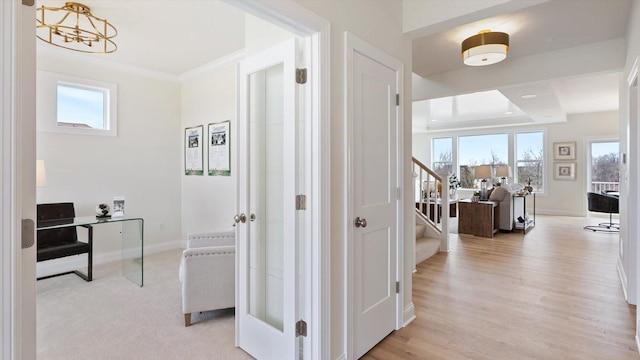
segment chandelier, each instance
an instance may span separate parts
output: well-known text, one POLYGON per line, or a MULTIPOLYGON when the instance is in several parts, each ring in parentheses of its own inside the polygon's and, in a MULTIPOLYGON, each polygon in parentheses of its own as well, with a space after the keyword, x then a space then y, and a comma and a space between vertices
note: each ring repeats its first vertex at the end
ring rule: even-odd
POLYGON ((42 6, 37 9, 37 25, 36 34, 39 39, 52 45, 80 52, 89 53, 111 53, 117 50, 117 46, 112 39, 118 34, 116 28, 105 20, 92 15, 88 6, 74 2, 66 2, 64 6, 60 7, 52 7, 42 6))

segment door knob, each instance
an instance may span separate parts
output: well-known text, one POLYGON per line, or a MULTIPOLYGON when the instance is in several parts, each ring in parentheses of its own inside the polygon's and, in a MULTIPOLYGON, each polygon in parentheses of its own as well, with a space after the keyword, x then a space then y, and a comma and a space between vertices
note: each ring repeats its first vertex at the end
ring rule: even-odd
POLYGON ((242 214, 234 216, 234 220, 236 224, 241 222, 244 223, 246 222, 246 216, 243 212, 242 214))
POLYGON ((367 220, 364 218, 356 217, 355 220, 355 225, 356 227, 360 227, 365 228, 367 225, 367 220))

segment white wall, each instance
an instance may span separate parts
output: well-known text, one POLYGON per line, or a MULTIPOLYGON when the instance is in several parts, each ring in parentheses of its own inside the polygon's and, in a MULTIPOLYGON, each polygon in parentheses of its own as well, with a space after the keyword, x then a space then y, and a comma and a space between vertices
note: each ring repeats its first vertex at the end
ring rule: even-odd
MULTIPOLYGON (((576 216, 587 216, 587 204, 586 200, 589 141, 596 139, 619 139, 618 111, 606 112, 568 115, 567 123, 549 124, 542 126, 523 126, 459 132, 455 131, 413 135, 413 156, 426 164, 430 164, 431 154, 430 142, 433 137, 459 136, 463 135, 493 133, 504 131, 518 131, 545 130, 545 151, 546 155, 545 172, 545 193, 536 195, 536 214, 546 214, 576 216), (553 142, 575 141, 577 149, 576 167, 577 175, 575 181, 553 180, 553 142)), ((465 196, 463 191, 460 196, 465 196)))
MULTIPOLYGON (((619 269, 626 296, 630 303, 635 304, 639 296, 637 292, 639 288, 638 277, 640 270, 638 247, 640 240, 638 232, 640 225, 639 200, 640 164, 638 146, 640 139, 639 126, 639 120, 636 115, 633 119, 629 110, 630 104, 630 93, 627 81, 634 64, 640 56, 640 6, 639 2, 634 2, 630 16, 626 39, 626 61, 621 79, 620 90, 620 132, 621 136, 620 151, 627 154, 627 163, 621 165, 621 176, 628 175, 628 181, 622 184, 620 208, 621 213, 620 222, 621 223, 619 269)), ((636 329, 636 341, 640 335, 640 323, 637 318, 636 329)))
MULTIPOLYGON (((237 121, 236 117, 237 105, 237 84, 235 59, 225 63, 213 63, 209 71, 193 73, 183 78, 181 89, 181 107, 182 129, 203 124, 205 134, 208 124, 229 120, 231 129, 231 176, 207 176, 207 147, 205 147, 204 165, 205 175, 199 176, 186 176, 182 171, 181 187, 182 205, 182 238, 185 239, 187 234, 232 229, 233 218, 236 213, 236 191, 237 171, 236 167, 237 121)), ((246 13, 245 18, 245 54, 250 54, 268 48, 293 37, 291 33, 246 13)), ((184 169, 184 155, 181 155, 182 169, 184 169)))
MULTIPOLYGON (((237 138, 236 131, 236 65, 230 65, 225 67, 183 82, 181 89, 181 103, 182 133, 186 127, 202 125, 207 134, 207 124, 230 120, 231 162, 231 176, 207 176, 207 153, 208 149, 205 145, 204 166, 204 175, 200 176, 190 175, 184 175, 184 155, 181 156, 182 169, 181 175, 182 240, 188 234, 232 229, 233 219, 236 209, 236 179, 237 171, 235 167, 237 138)), ((183 148, 178 154, 184 154, 183 148)))
MULTIPOLYGON (((404 89, 401 89, 401 100, 404 107, 404 166, 406 175, 403 188, 410 189, 412 177, 410 176, 411 142, 411 77, 411 42, 402 33, 402 1, 376 1, 374 7, 369 0, 331 1, 297 0, 301 4, 331 22, 331 32, 331 80, 331 242, 332 273, 331 278, 331 348, 330 359, 336 359, 345 354, 345 300, 344 288, 345 270, 344 266, 345 222, 347 215, 345 211, 345 163, 346 159, 345 138, 344 93, 345 81, 344 32, 349 31, 405 63, 404 89)), ((411 307, 411 281, 412 261, 406 261, 402 284, 405 307, 411 307)), ((404 225, 405 243, 405 260, 413 257, 409 245, 414 229, 412 216, 406 216, 404 225)), ((411 214, 411 191, 405 191, 404 198, 405 205, 404 214, 411 214)))
MULTIPOLYGON (((37 131, 37 158, 45 160, 48 186, 37 189, 37 203, 74 201, 77 216, 92 216, 96 205, 100 203, 113 204, 113 196, 126 196, 125 215, 142 217, 145 221, 145 253, 162 250, 179 246, 181 213, 180 206, 180 92, 179 83, 140 76, 135 73, 118 71, 82 60, 78 62, 68 55, 63 59, 39 55, 37 61, 37 69, 115 83, 118 87, 118 137, 74 135, 43 132, 37 131)), ((119 259, 121 246, 118 225, 103 225, 94 228, 94 250, 96 263, 119 259)), ((39 122, 45 111, 56 111, 39 107, 37 115, 39 122)))

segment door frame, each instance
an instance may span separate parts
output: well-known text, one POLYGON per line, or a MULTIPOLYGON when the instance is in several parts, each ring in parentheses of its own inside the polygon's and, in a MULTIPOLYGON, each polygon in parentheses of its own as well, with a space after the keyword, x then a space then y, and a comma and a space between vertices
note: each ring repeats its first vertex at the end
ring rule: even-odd
MULTIPOLYGON (((344 99, 345 109, 345 133, 344 144, 347 157, 344 170, 345 176, 344 180, 346 216, 344 226, 345 232, 344 236, 345 256, 344 260, 345 276, 344 282, 345 306, 346 312, 345 316, 346 350, 348 359, 353 358, 354 352, 354 293, 354 245, 355 230, 352 224, 355 216, 353 196, 354 190, 354 160, 353 156, 354 146, 353 116, 354 112, 352 69, 353 65, 353 53, 359 53, 396 71, 396 86, 399 94, 404 90, 404 64, 399 60, 391 56, 350 32, 345 31, 345 95, 344 99)), ((404 287, 404 209, 404 195, 399 191, 396 204, 397 218, 396 217, 397 238, 395 279, 404 287)), ((403 122, 404 116, 402 102, 396 108, 397 124, 396 133, 396 169, 395 184, 397 189, 402 189, 404 180, 403 145, 403 122)), ((403 315, 404 292, 402 288, 396 295, 396 319, 395 331, 404 326, 403 315)))
MULTIPOLYGON (((304 358, 319 359, 329 358, 331 353, 331 304, 330 213, 331 181, 330 140, 330 23, 325 19, 293 1, 273 2, 240 2, 233 0, 223 0, 229 4, 271 23, 282 27, 298 36, 308 38, 310 46, 308 77, 308 98, 310 102, 311 148, 311 193, 307 195, 308 210, 311 214, 311 240, 306 252, 305 287, 308 313, 307 326, 308 336, 304 338, 304 358)), ((238 336, 236 328, 236 340, 238 336)))
POLYGON ((0 41, 1 70, 0 127, 2 129, 0 141, 0 172, 0 196, 2 200, 0 210, 0 222, 1 226, 0 239, 1 257, 0 280, 2 284, 0 303, 1 314, 0 341, 0 359, 36 359, 36 307, 35 296, 36 292, 35 273, 35 225, 31 225, 26 234, 32 244, 22 249, 22 219, 35 219, 35 101, 34 97, 36 64, 35 51, 35 27, 32 22, 35 15, 35 6, 28 0, 11 0, 0 2, 0 21, 2 41, 0 41))
MULTIPOLYGON (((310 250, 309 289, 312 306, 308 323, 309 337, 305 338, 305 350, 314 359, 328 358, 330 354, 330 236, 330 73, 330 29, 328 21, 293 1, 266 3, 225 0, 229 4, 277 25, 281 26, 298 35, 310 37, 312 45, 311 65, 308 73, 312 104, 312 170, 314 175, 309 203, 312 214, 312 234, 310 250)), ((22 282, 19 271, 21 264, 20 238, 21 198, 14 196, 21 183, 20 150, 13 119, 21 109, 16 109, 16 105, 21 105, 25 110, 35 113, 35 100, 22 99, 18 90, 23 74, 29 79, 35 78, 35 68, 31 71, 22 68, 25 61, 29 64, 35 63, 35 52, 25 51, 19 38, 22 29, 28 28, 35 33, 33 22, 22 18, 22 9, 19 0, 1 1, 0 16, 2 31, 0 49, 2 60, 2 88, 0 124, 3 131, 0 156, 2 176, 0 194, 3 200, 0 211, 2 229, 0 233, 2 264, 0 275, 2 283, 2 296, 0 303, 2 325, 0 340, 1 348, 0 359, 35 358, 35 345, 25 344, 36 339, 23 339, 23 313, 35 314, 35 293, 32 299, 23 299, 21 292, 22 282), (23 348, 34 355, 21 353, 23 348)), ((33 168, 28 167, 29 181, 35 182, 35 161, 33 168)), ((35 136, 35 128, 27 130, 26 137, 35 136)), ((30 20, 33 14, 25 14, 30 20)))

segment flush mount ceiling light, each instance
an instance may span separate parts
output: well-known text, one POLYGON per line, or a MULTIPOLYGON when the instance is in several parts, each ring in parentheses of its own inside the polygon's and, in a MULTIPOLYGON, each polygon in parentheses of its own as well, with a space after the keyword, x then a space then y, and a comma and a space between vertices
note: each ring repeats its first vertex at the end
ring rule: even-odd
POLYGON ((509 35, 502 32, 492 32, 489 30, 482 30, 478 34, 465 39, 462 43, 462 56, 466 65, 471 66, 483 66, 497 63, 505 59, 509 48, 509 35))
POLYGON ((111 53, 117 50, 117 46, 112 39, 118 34, 116 28, 105 20, 92 15, 88 6, 74 2, 67 2, 61 8, 42 6, 37 9, 37 36, 40 40, 59 47, 86 53, 111 53))

